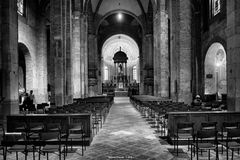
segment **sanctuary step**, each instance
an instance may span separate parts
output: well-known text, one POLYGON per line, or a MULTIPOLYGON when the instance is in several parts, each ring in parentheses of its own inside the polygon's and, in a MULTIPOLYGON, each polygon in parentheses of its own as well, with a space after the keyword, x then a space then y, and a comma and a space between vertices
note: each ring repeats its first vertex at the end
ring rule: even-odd
POLYGON ((115 91, 115 97, 127 97, 128 95, 128 91, 115 91))

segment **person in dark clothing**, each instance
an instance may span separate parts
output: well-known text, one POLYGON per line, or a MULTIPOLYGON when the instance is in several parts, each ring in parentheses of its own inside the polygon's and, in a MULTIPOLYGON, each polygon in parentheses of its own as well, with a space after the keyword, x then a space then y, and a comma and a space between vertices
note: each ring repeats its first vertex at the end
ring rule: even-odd
POLYGON ((202 101, 199 95, 196 95, 195 100, 194 98, 193 105, 196 106, 201 106, 202 105, 202 101))
POLYGON ((28 93, 26 93, 24 99, 23 103, 23 107, 26 112, 27 109, 28 111, 31 105, 31 101, 29 96, 28 93))
POLYGON ((35 105, 35 97, 33 93, 33 90, 30 90, 29 100, 30 98, 29 106, 28 107, 29 111, 35 111, 36 110, 35 105))

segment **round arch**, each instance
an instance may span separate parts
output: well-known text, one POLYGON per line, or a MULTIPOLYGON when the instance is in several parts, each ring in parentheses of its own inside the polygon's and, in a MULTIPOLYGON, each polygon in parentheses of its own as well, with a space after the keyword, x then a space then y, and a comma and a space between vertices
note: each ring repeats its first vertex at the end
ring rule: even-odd
POLYGON ((221 98, 221 95, 223 95, 227 94, 227 73, 226 62, 227 64, 226 57, 226 52, 224 47, 221 43, 217 42, 215 42, 211 44, 206 53, 204 64, 204 68, 205 72, 204 76, 205 86, 204 93, 208 95, 209 93, 210 95, 217 94, 216 99, 221 98))
POLYGON ((19 90, 20 88, 23 89, 24 87, 25 91, 29 92, 33 87, 33 68, 32 59, 29 50, 25 44, 20 42, 19 44, 18 42, 18 50, 20 63, 19 64, 19 80, 22 80, 20 81, 19 82, 19 90))
MULTIPOLYGON (((130 81, 133 80, 133 75, 132 71, 134 66, 138 72, 139 73, 140 68, 139 63, 139 57, 140 52, 139 47, 135 40, 129 36, 124 34, 117 34, 108 38, 104 43, 101 50, 102 56, 102 69, 106 66, 108 67, 110 75, 109 76, 110 78, 112 74, 113 76, 114 70, 114 64, 113 60, 114 54, 120 50, 127 54, 127 58, 128 56, 127 66, 128 70, 128 74, 130 77, 130 81)), ((139 82, 140 78, 140 74, 136 74, 138 75, 137 76, 136 81, 139 82)))

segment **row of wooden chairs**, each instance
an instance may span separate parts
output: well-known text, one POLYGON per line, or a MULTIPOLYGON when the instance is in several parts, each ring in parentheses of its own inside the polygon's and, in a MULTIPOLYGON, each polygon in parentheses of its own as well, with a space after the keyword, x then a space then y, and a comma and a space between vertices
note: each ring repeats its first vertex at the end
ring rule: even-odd
POLYGON ((147 118, 146 119, 151 126, 152 127, 157 128, 156 132, 161 134, 159 135, 163 137, 167 136, 167 129, 168 121, 166 113, 168 112, 175 111, 187 111, 189 106, 185 104, 182 102, 172 102, 171 100, 153 101, 141 101, 141 100, 138 96, 138 99, 137 99, 133 97, 131 100, 132 103, 135 107, 141 114, 143 118, 147 118))
POLYGON ((202 153, 203 150, 208 150, 208 159, 210 159, 210 150, 214 150, 216 154, 216 159, 219 159, 218 152, 218 145, 222 145, 222 154, 223 152, 223 147, 226 147, 226 156, 228 160, 228 151, 231 150, 232 152, 232 160, 233 158, 233 154, 235 149, 238 149, 238 153, 239 153, 240 145, 240 127, 239 122, 224 122, 222 123, 222 127, 220 131, 217 130, 217 122, 205 122, 201 123, 201 125, 200 129, 196 132, 194 132, 194 123, 191 122, 177 123, 177 128, 174 135, 174 150, 176 150, 178 156, 178 147, 179 139, 187 139, 188 143, 188 149, 189 151, 189 146, 191 146, 191 160, 193 157, 193 152, 195 156, 195 150, 197 153, 197 160, 199 159, 199 149, 202 153), (191 144, 189 143, 192 142, 191 144))
POLYGON ((24 153, 25 157, 26 160, 27 158, 28 153, 32 152, 33 154, 33 159, 35 159, 35 152, 39 152, 39 160, 40 160, 41 155, 47 155, 47 160, 48 158, 48 154, 57 152, 59 156, 59 159, 61 159, 63 153, 64 160, 67 154, 68 146, 69 141, 71 145, 71 150, 72 148, 72 141, 75 140, 81 140, 82 148, 82 156, 84 152, 84 149, 86 149, 86 146, 84 145, 85 137, 84 129, 82 124, 77 124, 73 125, 68 129, 69 133, 68 134, 62 133, 62 129, 60 124, 54 123, 56 124, 48 124, 48 128, 46 129, 42 128, 42 125, 29 129, 25 129, 21 132, 5 133, 4 127, 2 126, 0 127, 1 129, 1 142, 7 143, 5 145, 1 145, 1 149, 3 149, 4 160, 5 159, 7 159, 7 153, 10 152, 10 153, 15 152, 16 154, 16 159, 18 160, 18 153, 20 152, 24 153), (11 144, 8 148, 8 142, 12 143, 11 144))

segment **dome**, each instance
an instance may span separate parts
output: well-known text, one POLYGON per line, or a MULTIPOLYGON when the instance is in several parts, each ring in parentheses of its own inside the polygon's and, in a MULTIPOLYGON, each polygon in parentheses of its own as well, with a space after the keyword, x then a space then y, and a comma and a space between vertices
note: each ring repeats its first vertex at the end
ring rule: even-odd
POLYGON ((126 63, 126 62, 128 59, 127 55, 123 52, 121 50, 116 53, 115 54, 113 58, 114 62, 115 63, 119 63, 117 62, 122 63, 126 63))

